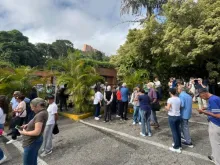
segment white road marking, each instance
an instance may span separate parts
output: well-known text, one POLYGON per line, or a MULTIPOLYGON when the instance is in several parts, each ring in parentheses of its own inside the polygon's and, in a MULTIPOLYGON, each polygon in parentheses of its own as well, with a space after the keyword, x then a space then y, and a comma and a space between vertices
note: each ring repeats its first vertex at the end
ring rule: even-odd
MULTIPOLYGON (((80 120, 80 122, 89 126, 104 130, 108 132, 113 133, 118 135, 123 136, 127 138, 132 139, 143 142, 148 144, 153 145, 160 148, 164 149, 169 150, 169 146, 164 145, 156 142, 145 139, 139 137, 135 137, 125 133, 117 131, 104 127, 89 123, 90 122, 86 122, 82 120, 80 120)), ((207 161, 209 161, 207 157, 208 156, 206 156, 192 152, 186 151, 183 150, 182 153, 183 154, 197 158, 207 161)))
MULTIPOLYGON (((209 125, 207 121, 207 123, 205 122, 198 122, 193 120, 189 120, 189 122, 194 123, 205 125, 209 125)), ((164 118, 166 118, 167 120, 168 117, 157 115, 157 117, 164 118)))
MULTIPOLYGON (((23 155, 24 150, 22 146, 21 142, 17 141, 11 144, 13 144, 23 155)), ((38 157, 38 165, 48 165, 45 161, 38 157)), ((3 135, 6 139, 11 140, 10 138, 5 135, 7 134, 3 134, 3 135)))

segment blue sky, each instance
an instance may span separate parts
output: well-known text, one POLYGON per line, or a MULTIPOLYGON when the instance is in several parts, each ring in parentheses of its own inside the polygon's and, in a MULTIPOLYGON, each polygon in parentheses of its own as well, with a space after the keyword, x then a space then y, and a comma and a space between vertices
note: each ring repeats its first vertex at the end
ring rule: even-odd
POLYGON ((124 43, 129 28, 136 27, 137 25, 127 23, 118 25, 121 22, 134 19, 130 16, 120 16, 120 0, 1 0, 0 5, 0 30, 8 30, 17 29, 23 32, 23 34, 29 37, 30 42, 34 43, 43 42, 51 43, 57 39, 69 39, 74 43, 75 47, 81 49, 84 43, 90 44, 95 48, 104 52, 108 55, 115 54, 120 45, 124 43))

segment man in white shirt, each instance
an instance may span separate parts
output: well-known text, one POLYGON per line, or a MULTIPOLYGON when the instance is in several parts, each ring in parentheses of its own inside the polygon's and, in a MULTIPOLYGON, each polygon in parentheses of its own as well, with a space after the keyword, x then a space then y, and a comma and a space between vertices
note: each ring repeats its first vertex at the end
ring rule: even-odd
POLYGON ((44 136, 42 137, 44 137, 43 146, 42 144, 43 148, 42 151, 44 152, 40 155, 43 157, 44 157, 52 153, 52 136, 54 127, 56 122, 58 118, 58 114, 57 112, 58 108, 55 102, 54 101, 54 97, 55 96, 51 95, 47 97, 49 105, 47 109, 48 114, 48 118, 44 132, 44 136))
POLYGON ((95 89, 95 94, 93 103, 95 107, 95 118, 93 119, 98 120, 99 120, 101 105, 102 107, 102 103, 101 103, 103 99, 103 97, 102 93, 101 93, 99 88, 95 88, 94 91, 95 89))

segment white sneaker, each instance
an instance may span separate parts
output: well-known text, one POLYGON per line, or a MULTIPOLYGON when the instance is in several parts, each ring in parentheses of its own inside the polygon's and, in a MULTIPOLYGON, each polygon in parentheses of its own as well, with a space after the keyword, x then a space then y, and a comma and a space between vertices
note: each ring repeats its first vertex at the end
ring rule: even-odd
POLYGON ((139 122, 139 125, 141 125, 141 122, 139 122))
POLYGON ((39 156, 44 157, 52 153, 52 150, 48 152, 44 152, 39 156))
POLYGON ((148 133, 148 136, 151 137, 153 135, 150 133, 148 133))
POLYGON ((181 153, 180 147, 179 149, 175 149, 172 147, 170 147, 169 150, 173 152, 181 153))
POLYGON ((119 118, 121 116, 117 115, 116 114, 116 118, 119 118))
MULTIPOLYGON (((173 148, 174 147, 174 143, 172 143, 173 148)), ((180 147, 181 150, 184 148, 180 147)))
MULTIPOLYGON (((172 147, 174 147, 174 143, 172 143, 172 147)), ((182 149, 182 147, 179 148, 182 149)))
POLYGON ((140 131, 140 135, 144 137, 146 137, 146 135, 141 132, 140 131))
POLYGON ((96 120, 100 120, 99 117, 95 117, 94 119, 96 120))
POLYGON ((7 157, 8 156, 3 155, 5 156, 0 160, 0 164, 1 164, 6 161, 7 157))
POLYGON ((103 116, 101 115, 97 116, 100 118, 103 116))
POLYGON ((133 125, 137 124, 135 123, 137 122, 133 122, 133 125))
POLYGON ((11 139, 11 140, 6 143, 6 144, 10 144, 16 142, 18 140, 15 140, 11 139))

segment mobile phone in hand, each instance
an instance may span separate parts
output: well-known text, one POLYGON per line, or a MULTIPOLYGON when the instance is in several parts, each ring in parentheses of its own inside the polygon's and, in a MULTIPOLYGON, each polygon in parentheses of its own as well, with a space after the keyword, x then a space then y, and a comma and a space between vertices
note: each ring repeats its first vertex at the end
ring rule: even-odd
POLYGON ((17 125, 16 124, 15 129, 20 130, 22 130, 22 127, 17 125))

